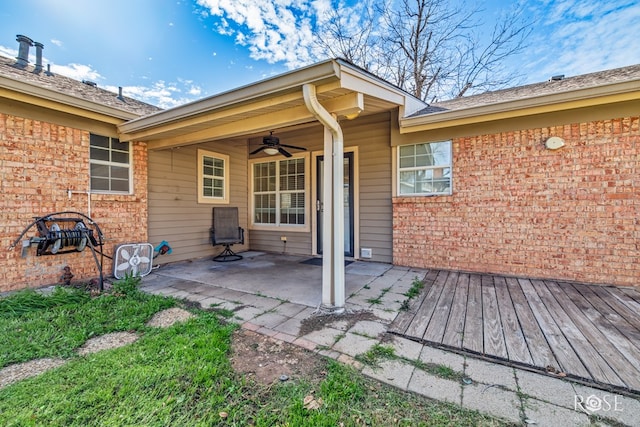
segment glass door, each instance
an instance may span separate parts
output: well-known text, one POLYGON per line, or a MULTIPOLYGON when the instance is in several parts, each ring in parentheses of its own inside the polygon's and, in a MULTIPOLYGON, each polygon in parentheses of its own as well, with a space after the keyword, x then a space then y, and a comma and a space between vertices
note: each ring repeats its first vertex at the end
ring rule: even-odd
MULTIPOLYGON (((344 154, 344 180, 343 184, 344 192, 344 244, 345 256, 354 257, 354 194, 353 177, 354 173, 353 160, 353 152, 348 152, 344 154)), ((323 188, 324 156, 318 156, 316 165, 317 177, 316 176, 317 190, 316 210, 317 216, 317 253, 322 255, 322 245, 323 221, 322 214, 324 209, 323 188)))

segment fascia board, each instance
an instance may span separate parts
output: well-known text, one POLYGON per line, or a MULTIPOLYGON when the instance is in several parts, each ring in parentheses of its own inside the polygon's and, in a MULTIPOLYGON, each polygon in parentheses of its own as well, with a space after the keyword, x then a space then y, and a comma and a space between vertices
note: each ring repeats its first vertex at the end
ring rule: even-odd
POLYGON ((201 114, 205 114, 213 110, 228 108, 260 99, 266 97, 284 93, 290 90, 295 90, 305 83, 316 83, 339 78, 339 69, 335 60, 330 60, 321 63, 284 74, 274 78, 261 81, 226 92, 133 120, 119 126, 119 132, 124 134, 137 132, 152 127, 159 127, 172 122, 178 121, 201 114))

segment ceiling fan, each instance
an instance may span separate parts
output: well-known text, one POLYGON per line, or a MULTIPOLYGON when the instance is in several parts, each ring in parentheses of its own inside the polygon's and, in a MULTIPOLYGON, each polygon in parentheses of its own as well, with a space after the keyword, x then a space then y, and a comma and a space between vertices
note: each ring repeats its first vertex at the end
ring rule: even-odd
POLYGON ((263 151, 269 155, 274 155, 279 153, 287 157, 293 156, 286 150, 282 147, 306 151, 306 148, 283 144, 280 144, 279 138, 273 135, 273 131, 271 131, 269 135, 263 137, 262 145, 257 149, 251 152, 250 155, 256 154, 261 151, 263 151))

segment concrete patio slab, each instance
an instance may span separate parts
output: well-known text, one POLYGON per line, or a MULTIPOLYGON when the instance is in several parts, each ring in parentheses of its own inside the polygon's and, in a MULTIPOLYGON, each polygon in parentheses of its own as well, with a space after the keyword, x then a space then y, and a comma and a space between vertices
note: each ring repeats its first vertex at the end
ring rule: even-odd
POLYGON ((348 331, 351 333, 357 334, 376 339, 380 338, 386 331, 386 326, 380 323, 375 321, 363 320, 364 321, 359 321, 348 331))
POLYGON ((447 366, 457 372, 464 373, 465 358, 463 356, 431 347, 425 345, 422 349, 419 360, 424 363, 431 363, 431 364, 447 366))
POLYGON ((462 406, 466 408, 490 414, 514 423, 518 423, 521 421, 522 413, 521 403, 520 399, 515 391, 503 390, 502 388, 490 385, 480 384, 474 384, 472 385, 466 385, 462 387, 462 406))
POLYGON ((558 378, 553 378, 545 375, 527 371, 520 369, 515 369, 515 375, 519 388, 521 392, 538 400, 544 401, 567 408, 573 408, 575 392, 574 386, 571 382, 558 378))
POLYGON ((394 353, 396 356, 410 360, 418 360, 422 351, 423 345, 414 341, 409 340, 405 338, 395 336, 391 336, 391 338, 384 344, 390 346, 394 348, 394 353))
POLYGON ((301 337, 318 345, 323 346, 329 348, 333 346, 338 338, 345 334, 344 332, 339 330, 325 327, 324 329, 311 332, 301 337))
POLYGON ((415 369, 406 390, 414 392, 435 400, 461 405, 461 385, 457 382, 437 377, 419 369, 415 369))
POLYGON ((365 375, 396 387, 403 390, 406 390, 413 374, 415 368, 410 364, 397 360, 386 360, 379 363, 377 367, 366 366, 361 370, 365 375))
POLYGON ((576 407, 580 410, 584 408, 586 412, 596 416, 603 417, 625 425, 632 426, 640 425, 640 397, 636 398, 616 393, 590 387, 579 384, 574 384, 575 393, 574 402, 574 408, 576 407))
POLYGON ((525 420, 529 424, 538 426, 587 427, 593 425, 587 415, 574 410, 561 407, 545 402, 532 399, 527 399, 524 406, 525 420))
POLYGON ((514 368, 494 363, 491 363, 470 357, 466 357, 465 366, 465 376, 471 379, 475 382, 481 383, 487 385, 494 385, 501 386, 513 391, 518 391, 514 372, 514 368))
POLYGON ((360 354, 363 354, 370 350, 372 346, 373 346, 379 342, 378 340, 347 332, 344 334, 344 338, 341 339, 333 345, 332 349, 351 356, 354 357, 360 354))

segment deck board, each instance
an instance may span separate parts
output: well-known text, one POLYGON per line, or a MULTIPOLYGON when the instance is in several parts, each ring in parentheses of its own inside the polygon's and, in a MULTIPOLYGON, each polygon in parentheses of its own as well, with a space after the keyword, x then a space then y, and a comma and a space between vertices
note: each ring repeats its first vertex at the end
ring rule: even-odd
POLYGON ((469 274, 464 273, 459 275, 452 304, 451 311, 442 342, 445 345, 452 347, 458 348, 462 346, 462 341, 464 333, 464 329, 469 286, 469 274))
POLYGON ((519 323, 511 297, 508 290, 505 277, 494 277, 494 283, 502 325, 507 352, 509 360, 529 365, 533 363, 522 329, 519 323))
POLYGON ((640 394, 640 293, 634 289, 478 274, 430 270, 428 283, 406 313, 401 313, 391 326, 390 331, 430 345, 444 346, 460 351, 550 373, 564 373, 568 376, 610 389, 618 389, 640 394))
POLYGON ((406 311, 399 314, 396 320, 391 326, 390 331, 400 334, 404 334, 411 323, 414 319, 417 312, 427 296, 430 289, 437 275, 438 271, 436 270, 431 270, 427 272, 422 280, 423 284, 422 290, 418 296, 410 300, 408 309, 406 311))
POLYGON ((530 306, 529 305, 517 279, 513 278, 506 278, 506 282, 522 330, 522 334, 525 338, 528 349, 531 355, 533 365, 540 367, 557 367, 560 366, 551 349, 543 332, 540 327, 530 306))
POLYGON ((616 373, 609 365, 605 358, 611 354, 602 355, 602 346, 599 345, 600 339, 606 340, 593 326, 588 320, 563 293, 555 282, 545 281, 534 281, 539 288, 539 293, 543 294, 543 298, 550 309, 560 321, 561 328, 574 349, 579 353, 584 364, 595 380, 621 386, 625 385, 616 373))
POLYGON ((415 320, 408 326, 406 333, 407 335, 414 336, 421 338, 428 325, 432 318, 433 312, 435 311, 436 305, 440 297, 449 272, 444 271, 440 271, 437 276, 433 284, 430 288, 426 297, 416 313, 415 320))
POLYGON ((508 355, 502 327, 496 292, 494 285, 493 277, 486 275, 482 277, 482 308, 484 335, 484 353, 493 355, 503 359, 508 359, 508 355))
POLYGON ((480 354, 484 353, 483 340, 484 342, 482 322, 482 296, 481 275, 471 274, 470 276, 469 287, 465 319, 465 324, 463 340, 463 348, 480 354))
POLYGON ((447 323, 449 319, 449 315, 452 310, 452 303, 455 293, 458 276, 458 272, 450 272, 447 277, 442 291, 432 314, 432 318, 427 327, 422 338, 423 340, 437 343, 441 343, 444 335, 447 323))

